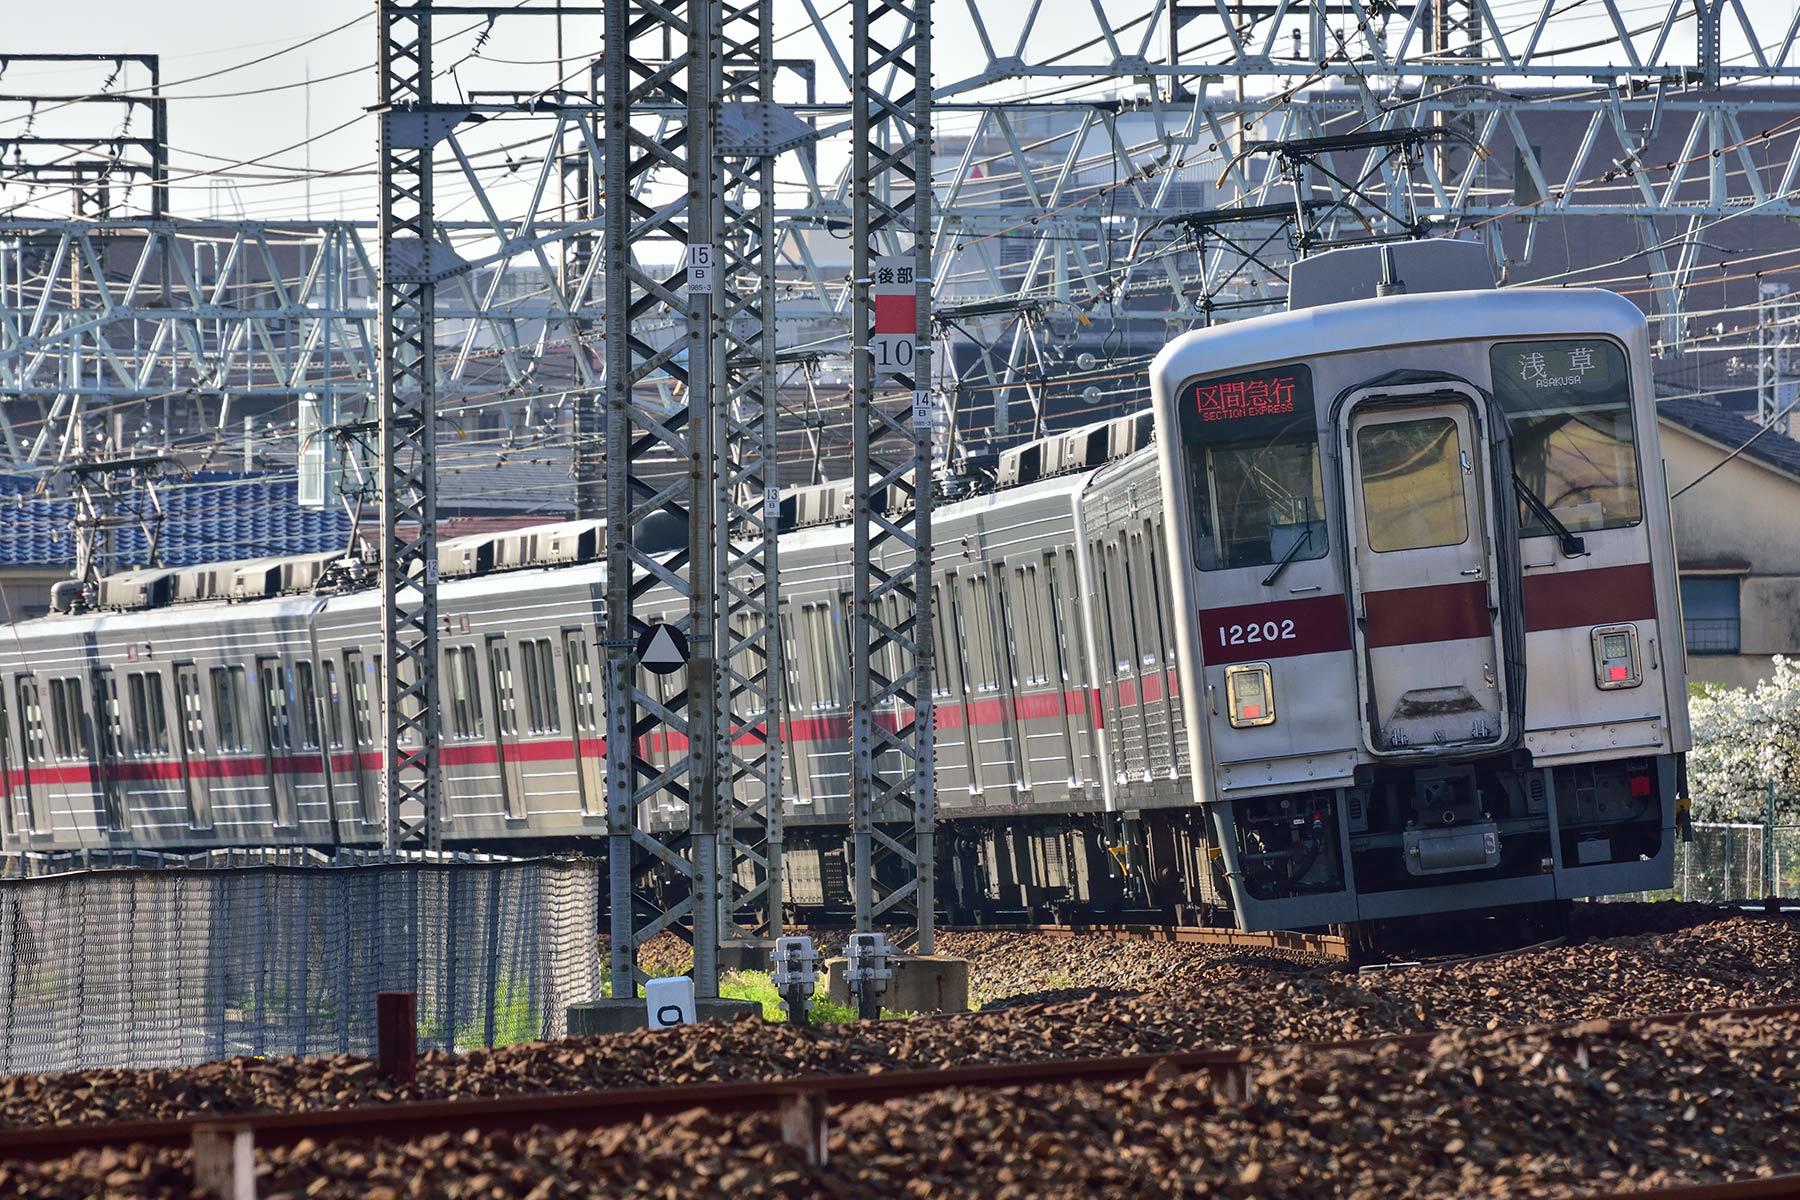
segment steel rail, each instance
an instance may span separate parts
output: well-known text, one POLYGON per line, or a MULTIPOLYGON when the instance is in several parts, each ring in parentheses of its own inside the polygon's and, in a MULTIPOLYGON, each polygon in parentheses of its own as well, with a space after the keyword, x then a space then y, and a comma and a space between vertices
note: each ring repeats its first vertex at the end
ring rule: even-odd
POLYGON ((1579 1194, 1572 1200, 1787 1200, 1800 1197, 1800 1174, 1785 1174, 1762 1178, 1742 1179, 1699 1184, 1679 1184, 1655 1189, 1579 1194))
POLYGON ((1204 944, 1238 948, 1268 949, 1311 954, 1324 958, 1348 961, 1352 955, 1346 939, 1338 935, 1306 934, 1289 931, 1246 931, 1216 927, 1115 923, 1079 924, 1042 924, 1020 923, 946 926, 946 931, 966 933, 1028 933, 1055 939, 1066 939, 1085 935, 1187 944, 1204 944))
MULTIPOLYGON (((303 1141, 403 1139, 471 1130, 517 1132, 540 1126, 556 1129, 594 1128, 704 1108, 715 1114, 776 1113, 783 1117, 784 1139, 822 1153, 825 1110, 830 1105, 870 1103, 952 1089, 996 1089, 1070 1083, 1104 1083, 1143 1078, 1150 1074, 1208 1072, 1225 1095, 1248 1096, 1251 1072, 1268 1051, 1289 1046, 1326 1051, 1426 1048, 1440 1032, 1327 1042, 1272 1044, 1200 1051, 978 1065, 940 1069, 633 1087, 597 1092, 549 1093, 474 1099, 380 1103, 290 1112, 213 1113, 177 1118, 0 1130, 0 1160, 54 1160, 81 1151, 133 1145, 167 1148, 190 1146, 198 1134, 253 1134, 257 1146, 291 1146, 303 1141)), ((1800 1015, 1800 1003, 1609 1018, 1586 1018, 1490 1031, 1519 1037, 1563 1032, 1580 1039, 1636 1029, 1689 1025, 1707 1021, 1800 1015)))

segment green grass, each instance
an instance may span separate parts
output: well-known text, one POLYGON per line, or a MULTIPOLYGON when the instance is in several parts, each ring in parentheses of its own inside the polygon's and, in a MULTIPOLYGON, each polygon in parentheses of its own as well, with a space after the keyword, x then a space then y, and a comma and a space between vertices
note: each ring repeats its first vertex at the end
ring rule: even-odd
MULTIPOLYGON (((760 1005, 765 1019, 772 1022, 786 1021, 781 999, 768 972, 752 971, 733 971, 721 975, 719 991, 722 998, 751 1001, 760 1005)), ((857 1019, 853 1006, 836 1004, 825 995, 816 993, 812 1001, 811 1017, 812 1023, 840 1023, 857 1019)), ((883 1019, 905 1015, 883 1010, 883 1019)))
MULTIPOLYGON (((719 993, 721 998, 748 1001, 758 1004, 765 1020, 778 1023, 787 1021, 781 999, 768 972, 744 970, 723 972, 720 977, 719 993)), ((840 1023, 858 1020, 854 1006, 834 1003, 822 990, 814 994, 811 1010, 811 1023, 840 1023)), ((610 965, 603 963, 600 968, 601 986, 597 996, 610 995, 610 965)), ((905 1019, 917 1015, 883 1008, 880 1019, 905 1019)), ((674 976, 684 972, 672 969, 651 972, 653 977, 674 976)))

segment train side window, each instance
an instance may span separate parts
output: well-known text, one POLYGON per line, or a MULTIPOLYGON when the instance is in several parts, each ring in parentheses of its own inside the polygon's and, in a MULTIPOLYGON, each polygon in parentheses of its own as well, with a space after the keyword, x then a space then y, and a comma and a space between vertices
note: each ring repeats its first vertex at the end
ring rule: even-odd
POLYGON ((578 732, 590 734, 597 732, 599 728, 591 657, 589 646, 580 630, 565 630, 564 635, 564 654, 573 711, 578 732))
POLYGON ((832 660, 832 606, 823 602, 802 606, 802 625, 804 645, 808 658, 803 685, 814 711, 837 708, 836 670, 832 660))
POLYGON ((221 751, 241 752, 249 748, 244 718, 245 669, 240 666, 211 668, 211 680, 214 716, 218 731, 218 746, 221 751))
MULTIPOLYGON (((1514 468, 1519 479, 1572 533, 1634 525, 1642 519, 1628 361, 1622 347, 1603 339, 1499 343, 1490 352, 1494 394, 1507 417, 1514 468)), ((1523 538, 1552 533, 1523 495, 1518 496, 1520 533, 1523 538)))
POLYGON ((294 671, 295 694, 294 700, 298 708, 298 726, 301 749, 318 750, 320 746, 320 736, 315 675, 312 662, 301 661, 295 664, 294 671))
POLYGON ((347 696, 349 703, 352 731, 357 749, 372 748, 374 743, 373 732, 373 718, 370 693, 370 675, 363 653, 349 650, 344 657, 347 696))
POLYGON ((1021 684, 1030 682, 1028 665, 1019 649, 1026 627, 1026 621, 1015 597, 1010 593, 1004 568, 996 568, 990 586, 996 606, 996 627, 999 632, 995 647, 998 674, 1016 691, 1021 684))
POLYGON ((786 706, 790 711, 800 705, 800 683, 803 666, 796 641, 792 606, 784 604, 778 616, 778 622, 782 646, 783 670, 785 674, 786 706))
POLYGON ((445 679, 449 699, 450 735, 457 739, 468 739, 483 736, 484 728, 475 653, 473 647, 450 647, 445 652, 445 679))
POLYGON ((292 749, 291 708, 288 674, 285 664, 273 659, 262 659, 257 663, 263 699, 264 731, 270 753, 286 752, 292 749))
POLYGON ((50 757, 43 712, 37 684, 33 676, 19 676, 17 680, 17 692, 19 700, 19 720, 25 758, 27 764, 48 762, 50 757))
POLYGON ((345 746, 345 725, 342 706, 345 698, 340 686, 337 665, 331 658, 321 661, 321 666, 325 696, 327 747, 333 750, 342 750, 345 746))
POLYGON ((1360 483, 1365 534, 1369 547, 1376 552, 1392 552, 1462 544, 1469 532, 1461 458, 1463 451, 1456 421, 1447 417, 1427 417, 1365 425, 1356 430, 1356 466, 1360 483))
POLYGON ((532 639, 521 643, 521 663, 527 710, 527 728, 533 734, 557 733, 561 731, 561 717, 557 703, 554 660, 551 644, 548 639, 532 639))
POLYGON ((1019 568, 1020 602, 1023 610, 1025 631, 1024 644, 1030 665, 1028 681, 1035 684, 1045 684, 1051 681, 1051 667, 1045 607, 1045 598, 1042 592, 1041 571, 1036 563, 1028 563, 1019 568))
POLYGON ((1126 598, 1132 617, 1140 664, 1145 667, 1155 667, 1160 662, 1162 641, 1158 635, 1155 596, 1157 582, 1147 563, 1145 541, 1141 534, 1132 532, 1124 545, 1126 598))
POLYGON ((1129 622, 1130 611, 1125 599, 1118 544, 1106 542, 1097 558, 1101 572, 1101 591, 1105 601, 1106 624, 1115 677, 1122 678, 1132 673, 1135 663, 1135 643, 1129 622))
POLYGON ((942 586, 934 583, 932 587, 933 600, 932 605, 935 628, 935 660, 936 668, 933 679, 933 695, 941 699, 954 695, 958 689, 953 685, 954 672, 960 657, 959 648, 948 632, 950 616, 946 609, 942 586))
POLYGON ((99 674, 97 682, 99 687, 98 704, 99 714, 102 718, 101 735, 101 755, 109 762, 124 757, 123 719, 117 678, 110 670, 99 674))
POLYGON ((1143 546, 1156 605, 1155 612, 1158 635, 1157 644, 1161 647, 1164 664, 1172 669, 1176 661, 1171 605, 1169 576, 1162 566, 1163 532, 1159 524, 1146 521, 1143 546))
POLYGON ((504 737, 515 737, 518 731, 517 701, 513 676, 511 649, 503 639, 496 637, 489 641, 489 662, 495 696, 496 722, 499 733, 504 737))
POLYGON ((89 758, 87 721, 82 682, 77 679, 64 678, 50 680, 51 728, 55 758, 65 761, 89 758))
POLYGON ((162 678, 158 673, 136 672, 127 676, 127 687, 131 716, 131 748, 136 757, 165 757, 170 751, 162 678))
POLYGON ((189 664, 176 667, 176 685, 183 747, 190 756, 204 754, 206 747, 204 714, 198 670, 189 664))
POLYGON ((963 612, 963 626, 966 654, 965 682, 973 693, 994 690, 997 686, 991 651, 991 614, 989 610, 986 577, 979 573, 972 573, 964 577, 967 602, 963 612))

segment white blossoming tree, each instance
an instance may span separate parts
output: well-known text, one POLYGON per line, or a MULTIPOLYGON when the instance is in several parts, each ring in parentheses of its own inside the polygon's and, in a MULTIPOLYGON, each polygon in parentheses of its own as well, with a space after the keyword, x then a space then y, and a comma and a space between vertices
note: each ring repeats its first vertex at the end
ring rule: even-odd
POLYGON ((1703 687, 1691 698, 1688 706, 1695 747, 1687 760, 1695 821, 1761 821, 1765 818, 1767 782, 1774 781, 1777 800, 1777 821, 1790 822, 1800 818, 1800 684, 1800 660, 1775 655, 1773 675, 1751 688, 1703 687))

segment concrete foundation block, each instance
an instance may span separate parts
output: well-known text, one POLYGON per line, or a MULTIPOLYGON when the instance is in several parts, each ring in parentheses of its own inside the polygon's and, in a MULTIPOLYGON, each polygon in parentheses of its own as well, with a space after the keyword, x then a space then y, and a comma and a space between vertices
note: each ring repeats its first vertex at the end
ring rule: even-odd
MULTIPOLYGON (((967 1011, 969 998, 969 968, 966 960, 937 956, 895 955, 888 959, 893 975, 881 1000, 881 1006, 890 1011, 915 1013, 967 1011)), ((826 991, 832 1001, 839 1004, 851 1004, 847 978, 848 959, 841 957, 826 959, 826 991)))
MULTIPOLYGON (((646 1028, 648 1024, 648 1010, 644 999, 607 998, 580 1004, 571 1005, 566 1009, 568 1029, 571 1036, 617 1033, 646 1028)), ((761 1007, 753 1001, 730 999, 700 999, 695 1000, 696 1016, 699 1021, 718 1020, 734 1020, 748 1013, 761 1014, 761 1007)))
POLYGON ((720 945, 718 953, 718 967, 720 971, 770 971, 770 959, 775 943, 771 938, 748 938, 725 942, 720 945))

